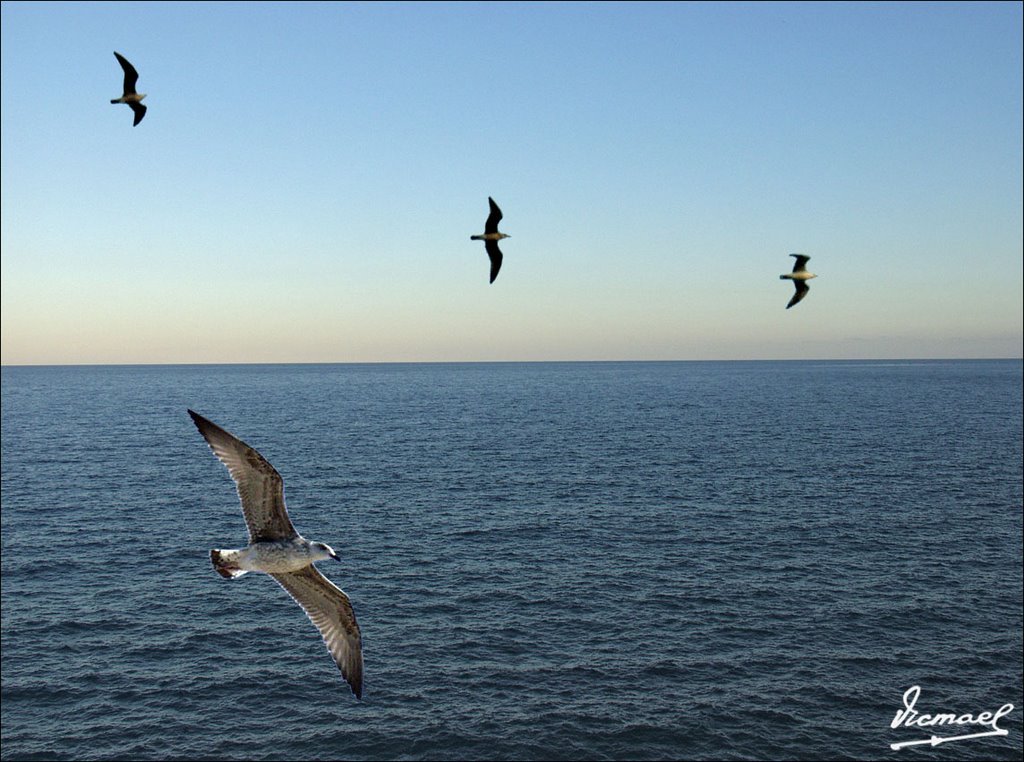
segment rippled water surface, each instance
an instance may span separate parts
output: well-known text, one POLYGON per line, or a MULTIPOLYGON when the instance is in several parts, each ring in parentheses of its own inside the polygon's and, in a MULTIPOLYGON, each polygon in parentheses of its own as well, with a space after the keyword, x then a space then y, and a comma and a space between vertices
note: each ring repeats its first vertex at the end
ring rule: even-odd
MULTIPOLYGON (((1022 362, 934 362, 640 363, 2 368, 2 759, 677 759, 1020 759, 1022 746, 1022 362), (308 619, 275 583, 259 574, 224 581, 210 568, 208 549, 244 545, 246 533, 232 483, 185 414, 191 406, 260 450, 283 475, 292 519, 301 533, 336 547, 344 561, 320 566, 352 599, 364 633, 365 700, 354 700, 308 619), (921 685, 918 710, 975 713, 1016 705, 1000 722, 1009 735, 891 751, 889 744, 930 737, 932 730, 889 727, 905 689, 921 685)), ((968 726, 935 730, 938 736, 987 730, 968 726)))

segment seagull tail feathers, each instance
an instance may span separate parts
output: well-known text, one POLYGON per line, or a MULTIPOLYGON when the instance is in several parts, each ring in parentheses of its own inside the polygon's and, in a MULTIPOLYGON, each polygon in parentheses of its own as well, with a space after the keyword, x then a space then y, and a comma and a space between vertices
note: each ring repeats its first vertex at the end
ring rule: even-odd
POLYGON ((237 578, 249 572, 246 570, 241 569, 231 557, 231 551, 223 551, 216 549, 211 549, 210 554, 211 561, 215 570, 218 574, 227 579, 237 578))

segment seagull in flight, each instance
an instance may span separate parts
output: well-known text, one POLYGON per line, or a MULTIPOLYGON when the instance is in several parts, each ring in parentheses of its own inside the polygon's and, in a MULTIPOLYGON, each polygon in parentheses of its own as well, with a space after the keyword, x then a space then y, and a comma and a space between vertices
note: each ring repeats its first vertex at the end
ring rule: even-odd
POLYGON ((328 650, 357 698, 362 694, 363 668, 360 631, 349 597, 316 569, 313 562, 328 559, 340 560, 334 550, 326 544, 305 539, 293 527, 285 506, 282 478, 270 463, 255 450, 228 432, 192 410, 187 411, 217 458, 226 466, 236 485, 249 533, 249 544, 246 548, 229 550, 213 549, 209 554, 214 568, 223 578, 237 578, 249 572, 263 572, 275 579, 303 609, 320 633, 328 650))
POLYGON ((110 100, 112 104, 125 103, 130 106, 134 113, 133 126, 137 126, 143 118, 147 110, 146 106, 141 103, 146 94, 136 92, 136 85, 139 75, 131 63, 115 50, 114 54, 124 71, 123 95, 119 98, 110 100))
POLYGON ((484 235, 472 235, 470 240, 485 240, 485 247, 491 263, 490 274, 490 283, 494 282, 501 267, 503 256, 498 247, 498 241, 511 236, 498 232, 498 224, 502 218, 502 212, 493 199, 489 197, 490 213, 486 221, 484 235))
POLYGON ((818 276, 806 270, 806 262, 811 258, 806 255, 794 253, 790 255, 796 259, 792 273, 780 275, 780 279, 789 279, 794 282, 795 292, 793 296, 787 305, 786 309, 789 309, 801 301, 809 291, 809 287, 806 281, 818 276))

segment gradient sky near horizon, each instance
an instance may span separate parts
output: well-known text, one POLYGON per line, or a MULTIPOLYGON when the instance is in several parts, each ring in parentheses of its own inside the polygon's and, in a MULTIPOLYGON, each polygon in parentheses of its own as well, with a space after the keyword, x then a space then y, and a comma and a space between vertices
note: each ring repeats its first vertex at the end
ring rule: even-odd
POLYGON ((1024 330, 1022 199, 1022 7, 1020 3, 340 4, 2 3, 2 111, 0 115, 0 351, 2 364, 1020 357, 1024 330), (504 210, 504 269, 491 286, 483 246, 468 237, 483 230, 490 195, 504 210), (115 49, 136 65, 149 113, 135 129, 129 107, 108 103, 122 91, 115 49), (807 253, 817 278, 804 302, 789 311, 791 252, 807 253))

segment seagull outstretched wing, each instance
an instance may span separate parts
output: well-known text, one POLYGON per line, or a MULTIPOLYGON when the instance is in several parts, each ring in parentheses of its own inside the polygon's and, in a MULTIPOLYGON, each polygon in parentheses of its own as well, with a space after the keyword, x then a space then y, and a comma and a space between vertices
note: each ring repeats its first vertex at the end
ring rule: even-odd
POLYGON ((797 259, 796 260, 793 270, 794 273, 804 271, 806 270, 806 264, 810 257, 810 256, 799 254, 790 254, 797 259))
POLYGON ((297 572, 270 574, 302 608, 319 631, 329 652, 357 698, 361 698, 363 673, 363 662, 361 650, 361 634, 348 596, 319 572, 314 566, 310 565, 297 572))
POLYGON ((498 225, 502 218, 502 213, 500 209, 493 199, 489 197, 490 213, 485 224, 485 234, 493 234, 498 232, 498 225))
POLYGON ((299 535, 294 528, 286 510, 281 476, 263 456, 230 433, 193 411, 188 410, 190 416, 215 455, 227 468, 236 485, 252 543, 266 541, 295 538, 299 535))
POLYGON ((809 287, 805 281, 798 280, 794 280, 795 292, 793 296, 787 305, 786 309, 790 308, 799 302, 805 297, 809 290, 809 287))
POLYGON ((123 94, 126 95, 136 94, 136 86, 139 76, 136 70, 131 63, 115 50, 114 54, 124 71, 124 77, 123 94))

